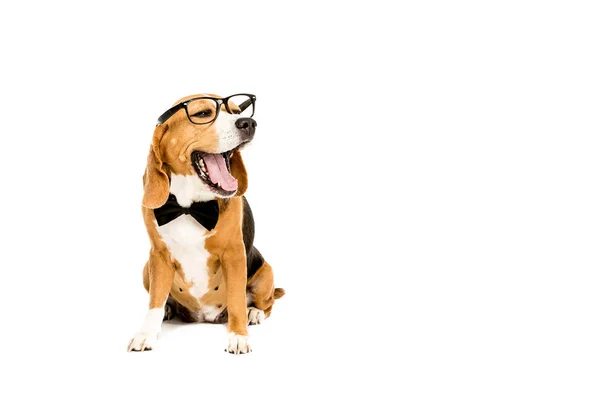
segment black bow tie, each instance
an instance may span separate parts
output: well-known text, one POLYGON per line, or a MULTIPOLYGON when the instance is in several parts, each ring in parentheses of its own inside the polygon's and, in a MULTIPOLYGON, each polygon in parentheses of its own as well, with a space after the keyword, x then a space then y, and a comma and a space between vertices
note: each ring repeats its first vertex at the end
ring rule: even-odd
POLYGON ((173 194, 170 194, 166 203, 161 207, 154 210, 154 214, 158 224, 160 226, 164 225, 184 214, 191 216, 208 230, 212 230, 216 225, 219 215, 219 211, 218 202, 215 200, 204 202, 194 202, 187 208, 180 206, 173 194))

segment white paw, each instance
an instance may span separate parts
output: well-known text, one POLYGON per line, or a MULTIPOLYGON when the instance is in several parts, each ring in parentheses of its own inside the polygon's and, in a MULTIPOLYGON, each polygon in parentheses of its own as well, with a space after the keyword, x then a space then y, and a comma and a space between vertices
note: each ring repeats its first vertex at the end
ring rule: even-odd
POLYGON ((258 309, 254 307, 248 307, 247 311, 248 315, 247 317, 249 325, 253 325, 260 324, 265 320, 265 315, 263 310, 258 309))
POLYGON ((152 350, 155 346, 157 339, 157 333, 152 333, 138 332, 130 342, 128 348, 128 352, 133 351, 143 351, 152 350))
POLYGON ((229 338, 229 343, 227 351, 232 354, 245 354, 251 352, 251 349, 248 343, 248 336, 239 335, 234 333, 230 333, 229 338))

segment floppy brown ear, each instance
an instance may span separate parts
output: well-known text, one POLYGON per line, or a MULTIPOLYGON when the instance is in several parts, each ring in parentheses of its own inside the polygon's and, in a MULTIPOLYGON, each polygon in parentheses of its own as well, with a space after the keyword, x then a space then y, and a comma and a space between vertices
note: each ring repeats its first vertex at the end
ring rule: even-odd
POLYGON ((169 180, 164 168, 159 149, 160 139, 165 130, 160 124, 155 130, 152 143, 147 160, 147 166, 143 177, 144 189, 142 204, 145 208, 155 209, 160 207, 166 203, 169 193, 169 180))
POLYGON ((248 181, 246 169, 244 164, 242 158, 241 154, 239 150, 235 150, 230 160, 230 168, 232 176, 237 179, 238 183, 238 187, 237 191, 236 196, 242 196, 246 192, 248 185, 248 181))

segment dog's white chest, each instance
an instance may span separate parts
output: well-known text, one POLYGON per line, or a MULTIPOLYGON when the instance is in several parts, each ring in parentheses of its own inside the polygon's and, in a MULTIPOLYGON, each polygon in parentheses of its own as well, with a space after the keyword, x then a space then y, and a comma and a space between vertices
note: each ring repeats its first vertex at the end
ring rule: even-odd
POLYGON ((199 298, 203 296, 208 290, 208 278, 207 261, 210 255, 205 246, 206 235, 208 231, 192 217, 188 215, 183 215, 164 225, 156 227, 162 239, 171 253, 172 258, 178 261, 181 266, 186 281, 192 284, 189 291, 194 297, 199 298))

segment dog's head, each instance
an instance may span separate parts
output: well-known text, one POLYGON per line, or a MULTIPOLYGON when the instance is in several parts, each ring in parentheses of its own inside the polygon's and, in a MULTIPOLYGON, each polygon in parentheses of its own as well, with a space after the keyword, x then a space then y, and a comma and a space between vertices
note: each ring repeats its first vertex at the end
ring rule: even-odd
POLYGON ((155 129, 144 176, 144 187, 143 206, 154 209, 162 206, 168 198, 171 179, 185 180, 195 193, 191 195, 204 199, 217 197, 224 198, 243 195, 247 187, 247 176, 240 152, 241 147, 252 140, 257 122, 253 119, 255 96, 244 94, 224 98, 214 95, 196 95, 183 98, 161 116, 155 129))

